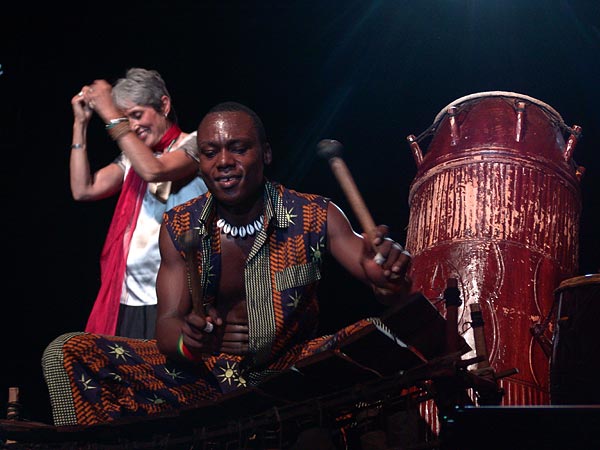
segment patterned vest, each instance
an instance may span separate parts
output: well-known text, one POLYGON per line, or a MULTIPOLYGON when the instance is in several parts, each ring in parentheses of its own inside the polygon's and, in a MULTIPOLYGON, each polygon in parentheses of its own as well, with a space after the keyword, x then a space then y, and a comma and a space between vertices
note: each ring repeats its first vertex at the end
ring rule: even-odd
MULTIPOLYGON (((244 274, 249 326, 249 345, 253 360, 250 365, 254 367, 266 364, 283 355, 291 346, 316 337, 318 322, 317 286, 321 276, 320 269, 326 245, 328 199, 320 196, 301 193, 288 189, 277 183, 266 181, 264 191, 265 212, 263 229, 259 231, 245 265, 244 274)), ((201 239, 197 254, 198 268, 205 302, 218 302, 217 289, 222 268, 221 261, 220 234, 216 224, 214 198, 208 193, 171 209, 165 215, 164 222, 177 249, 184 255, 184 250, 179 244, 182 234, 191 229, 198 232, 201 239)))

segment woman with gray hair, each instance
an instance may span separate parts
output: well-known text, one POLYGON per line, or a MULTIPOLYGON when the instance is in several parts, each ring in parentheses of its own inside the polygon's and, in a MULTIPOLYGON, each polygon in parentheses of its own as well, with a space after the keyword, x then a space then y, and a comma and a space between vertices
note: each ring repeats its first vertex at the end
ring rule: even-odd
POLYGON ((101 285, 84 331, 100 334, 149 339, 154 337, 156 310, 155 282, 160 262, 158 235, 164 211, 206 192, 206 187, 198 172, 196 133, 185 133, 179 128, 171 97, 161 76, 157 71, 131 67, 112 87, 106 80, 97 80, 85 86, 71 100, 74 115, 73 134, 70 158, 70 184, 73 197, 76 201, 97 201, 119 193, 119 197, 101 255, 101 285), (119 156, 107 165, 92 173, 88 156, 87 130, 94 111, 104 123, 107 132, 121 150, 119 156))

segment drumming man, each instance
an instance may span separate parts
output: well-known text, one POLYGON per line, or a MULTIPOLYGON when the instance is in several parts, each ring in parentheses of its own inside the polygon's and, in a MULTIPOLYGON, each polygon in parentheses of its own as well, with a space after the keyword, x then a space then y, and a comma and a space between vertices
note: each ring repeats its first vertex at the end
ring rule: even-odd
POLYGON ((178 345, 181 337, 185 356, 194 359, 217 352, 238 357, 250 353, 261 362, 272 361, 292 346, 311 338, 317 318, 315 287, 319 277, 320 250, 325 246, 350 273, 380 291, 380 300, 388 302, 402 298, 407 292, 408 286, 404 276, 410 259, 391 240, 384 240, 381 252, 387 259, 380 266, 373 261, 373 246, 380 244, 386 230, 382 227, 377 242, 367 242, 352 230, 348 221, 336 205, 324 198, 291 191, 278 184, 264 180, 263 168, 272 160, 271 150, 257 116, 236 104, 224 104, 211 111, 199 126, 200 168, 211 193, 170 212, 160 238, 162 262, 156 286, 160 298, 157 339, 160 350, 172 357, 181 356, 178 345), (186 269, 181 246, 177 244, 181 235, 195 224, 199 224, 199 233, 209 242, 202 244, 209 252, 199 252, 202 259, 201 272, 212 271, 203 277, 208 316, 191 313, 191 299, 187 288, 186 269), (215 325, 213 333, 202 332, 208 321, 215 325), (259 325, 259 329, 250 328, 248 324, 259 325), (403 275, 393 279, 392 274, 403 275))
POLYGON ((237 103, 229 102, 214 106, 198 126, 200 170, 210 192, 167 211, 160 233, 161 265, 157 279, 158 311, 156 342, 81 334, 60 340, 61 351, 71 383, 77 423, 97 423, 128 415, 151 414, 191 404, 202 399, 214 399, 234 389, 259 383, 265 375, 288 368, 301 358, 332 347, 354 331, 367 325, 367 319, 351 325, 330 336, 316 337, 318 316, 317 285, 321 277, 320 267, 323 251, 329 251, 350 274, 372 287, 377 299, 386 305, 407 299, 411 285, 406 275, 411 259, 400 245, 385 237, 387 228, 379 225, 376 238, 372 241, 354 232, 344 213, 326 197, 296 192, 265 178, 264 169, 271 161, 272 155, 261 120, 251 109, 237 103), (92 349, 104 350, 103 367, 98 367, 98 358, 88 364, 92 349), (194 234, 194 249, 188 254, 190 233, 194 234), (188 273, 191 260, 197 273, 188 273), (77 410, 84 402, 86 413, 77 410))

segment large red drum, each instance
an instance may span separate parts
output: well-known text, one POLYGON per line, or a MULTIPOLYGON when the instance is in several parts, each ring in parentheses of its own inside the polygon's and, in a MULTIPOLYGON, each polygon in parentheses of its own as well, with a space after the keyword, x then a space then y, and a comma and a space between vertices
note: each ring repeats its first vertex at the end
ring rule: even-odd
MULTIPOLYGON (((411 274, 414 289, 423 293, 445 314, 443 294, 448 278, 458 279, 462 300, 458 320, 459 331, 474 350, 475 346, 469 306, 478 302, 484 323, 485 341, 491 367, 497 374, 515 369, 519 372, 503 378, 500 383, 505 392, 502 403, 506 405, 549 404, 549 346, 552 324, 547 322, 557 285, 577 272, 581 202, 579 181, 584 170, 572 161, 573 150, 581 131, 579 126, 568 127, 558 113, 549 105, 528 96, 510 92, 494 91, 473 94, 458 99, 441 110, 430 127, 418 137, 411 135, 408 139, 418 168, 409 193, 410 215, 406 246, 413 255, 411 274), (535 336, 534 327, 547 330, 543 336, 535 336), (425 153, 421 153, 420 142, 430 141, 425 153)), ((465 354, 464 358, 475 357, 475 351, 465 354)))

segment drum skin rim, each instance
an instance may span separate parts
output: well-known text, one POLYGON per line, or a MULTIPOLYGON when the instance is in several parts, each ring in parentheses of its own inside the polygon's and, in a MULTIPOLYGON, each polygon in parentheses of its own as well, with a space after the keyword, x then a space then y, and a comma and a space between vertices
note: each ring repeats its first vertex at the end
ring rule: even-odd
POLYGON ((571 287, 596 284, 600 284, 600 274, 586 274, 588 275, 579 276, 567 279, 561 282, 558 288, 554 291, 556 294, 562 292, 562 291, 571 287))
POLYGON ((457 106, 470 100, 486 97, 502 97, 519 98, 527 100, 538 105, 547 110, 558 118, 562 124, 564 121, 560 114, 553 108, 549 105, 537 99, 526 95, 513 92, 503 91, 486 91, 467 95, 457 99, 450 103, 439 112, 436 116, 433 123, 436 124, 447 114, 448 109, 452 106, 457 106))

